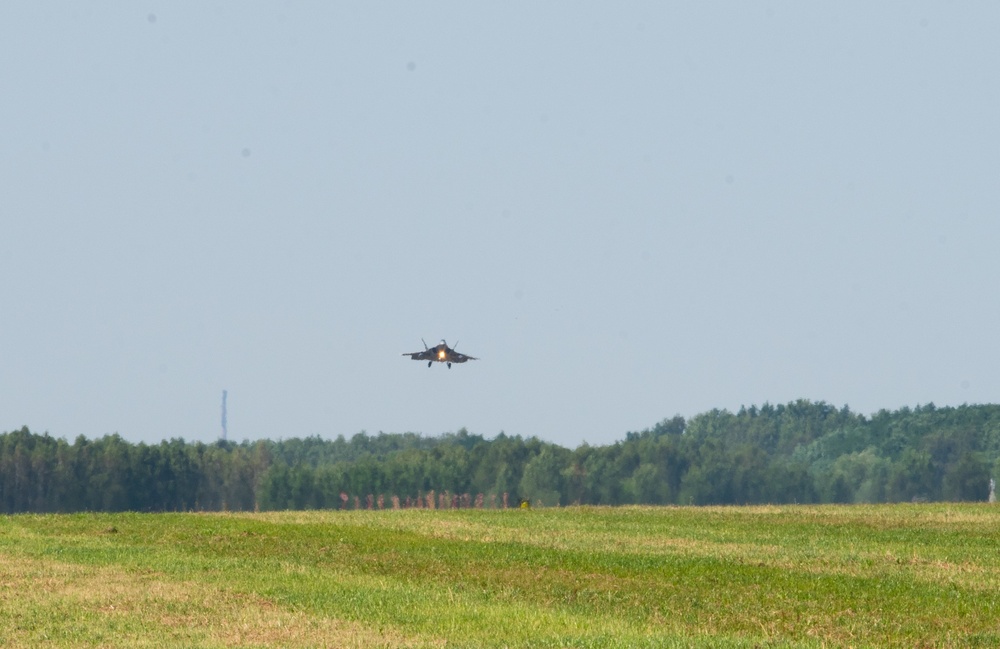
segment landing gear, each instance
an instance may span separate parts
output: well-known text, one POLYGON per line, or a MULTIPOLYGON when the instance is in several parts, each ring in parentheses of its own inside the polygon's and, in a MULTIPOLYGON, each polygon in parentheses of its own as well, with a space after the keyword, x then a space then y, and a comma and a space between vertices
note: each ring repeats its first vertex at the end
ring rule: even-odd
POLYGON ((448 362, 447 365, 448 369, 451 369, 451 364, 452 366, 451 362, 448 362))
POLYGON ((433 361, 429 361, 428 363, 428 367, 429 369, 432 365, 433 361))

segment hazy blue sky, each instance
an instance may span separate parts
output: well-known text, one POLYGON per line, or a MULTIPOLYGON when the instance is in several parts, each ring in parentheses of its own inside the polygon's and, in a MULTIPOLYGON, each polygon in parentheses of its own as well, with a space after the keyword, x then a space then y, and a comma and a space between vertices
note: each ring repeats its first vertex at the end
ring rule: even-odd
POLYGON ((117 433, 132 441, 213 440, 219 435, 221 391, 228 389, 230 439, 412 431, 432 436, 466 427, 473 433, 534 435, 569 446, 608 443, 671 416, 808 398, 868 413, 907 405, 997 402, 1000 385, 1000 4, 983 2, 309 2, 18 2, 0 3, 0 431, 22 427, 71 438, 117 433), (447 369, 400 356, 423 347, 444 338, 480 360, 447 369))

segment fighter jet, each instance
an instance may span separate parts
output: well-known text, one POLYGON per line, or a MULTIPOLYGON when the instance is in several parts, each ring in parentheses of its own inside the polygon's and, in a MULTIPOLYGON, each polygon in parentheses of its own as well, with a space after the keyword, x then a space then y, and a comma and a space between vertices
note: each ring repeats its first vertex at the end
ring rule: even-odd
POLYGON ((413 360, 427 360, 429 368, 435 362, 441 362, 446 363, 448 368, 451 368, 452 363, 463 363, 469 360, 478 360, 477 358, 459 353, 447 345, 446 341, 442 339, 440 344, 432 348, 428 348, 422 338, 425 350, 420 352, 406 353, 401 355, 408 356, 413 360))

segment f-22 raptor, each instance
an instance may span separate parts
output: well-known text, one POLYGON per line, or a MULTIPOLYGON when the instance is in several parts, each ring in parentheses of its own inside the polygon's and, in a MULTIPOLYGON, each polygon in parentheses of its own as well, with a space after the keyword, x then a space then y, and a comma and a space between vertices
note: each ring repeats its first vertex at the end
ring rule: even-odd
POLYGON ((428 348, 425 342, 421 339, 426 350, 420 352, 404 353, 403 356, 409 356, 413 360, 427 360, 430 368, 434 362, 439 362, 446 363, 448 368, 451 368, 452 363, 464 363, 469 360, 478 360, 477 358, 456 352, 455 349, 448 346, 445 340, 441 339, 441 343, 432 348, 428 348))

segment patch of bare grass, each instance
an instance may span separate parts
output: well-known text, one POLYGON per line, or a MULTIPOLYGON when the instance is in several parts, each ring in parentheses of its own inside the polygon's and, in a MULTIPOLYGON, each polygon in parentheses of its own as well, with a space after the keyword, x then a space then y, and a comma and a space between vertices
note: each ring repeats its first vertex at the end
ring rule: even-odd
POLYGON ((173 581, 155 572, 132 572, 114 568, 66 563, 0 554, 0 645, 7 647, 34 647, 49 643, 65 647, 104 646, 293 647, 348 647, 352 648, 440 646, 439 642, 408 637, 393 629, 371 629, 359 623, 288 610, 261 596, 233 592, 193 581, 173 581))

